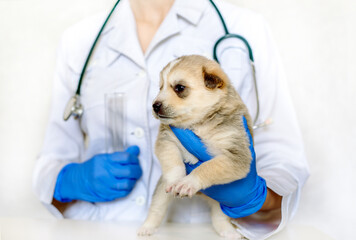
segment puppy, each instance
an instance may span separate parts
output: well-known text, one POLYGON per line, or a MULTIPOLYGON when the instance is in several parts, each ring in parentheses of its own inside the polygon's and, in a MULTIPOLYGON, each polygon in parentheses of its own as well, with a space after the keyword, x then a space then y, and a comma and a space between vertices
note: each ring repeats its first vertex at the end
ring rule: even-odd
MULTIPOLYGON (((249 148, 249 142, 243 124, 243 115, 247 119, 249 131, 253 134, 251 118, 245 105, 218 63, 198 55, 181 57, 169 63, 160 73, 160 91, 153 104, 153 115, 161 121, 159 132, 155 147, 155 152, 160 162, 162 170, 162 175, 156 187, 146 221, 138 231, 138 235, 151 235, 156 231, 165 215, 170 201, 174 196, 185 197, 191 197, 199 191, 217 184, 225 184, 245 177, 249 171, 252 158, 249 148), (184 162, 194 164, 199 161, 185 149, 170 128, 170 125, 181 128, 190 129, 202 139, 210 154, 214 158, 202 164, 187 176, 184 162)), ((208 202, 211 207, 211 216, 213 226, 219 235, 231 238, 240 238, 241 236, 232 225, 228 216, 223 213, 218 202, 201 194, 208 202)))

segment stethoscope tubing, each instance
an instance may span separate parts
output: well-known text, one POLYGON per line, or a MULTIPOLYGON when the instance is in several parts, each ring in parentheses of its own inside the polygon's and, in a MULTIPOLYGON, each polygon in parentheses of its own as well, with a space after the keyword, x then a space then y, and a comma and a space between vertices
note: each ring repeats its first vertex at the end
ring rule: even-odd
POLYGON ((97 35, 95 40, 91 48, 87 57, 81 73, 77 88, 76 93, 76 95, 80 96, 81 91, 81 87, 88 64, 91 58, 92 54, 103 31, 108 22, 120 1, 121 0, 118 0, 115 4, 111 11, 107 17, 98 34, 97 35))

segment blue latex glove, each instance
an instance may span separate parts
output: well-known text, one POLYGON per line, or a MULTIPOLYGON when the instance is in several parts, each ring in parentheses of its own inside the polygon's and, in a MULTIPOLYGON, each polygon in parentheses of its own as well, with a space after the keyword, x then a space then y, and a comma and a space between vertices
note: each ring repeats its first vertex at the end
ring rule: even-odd
POLYGON ((73 200, 81 200, 91 202, 104 202, 127 196, 133 188, 137 180, 141 177, 142 173, 138 158, 139 152, 139 148, 136 146, 132 146, 123 152, 117 152, 110 154, 102 154, 96 155, 88 161, 81 163, 72 163, 65 166, 58 175, 54 194, 54 198, 61 202, 69 202, 73 200))
MULTIPOLYGON (((267 193, 267 189, 265 180, 257 175, 256 168, 256 158, 251 135, 249 131, 245 117, 243 117, 243 122, 247 136, 250 142, 250 149, 252 157, 250 171, 245 178, 226 184, 212 186, 204 190, 201 190, 201 192, 219 202, 223 212, 230 217, 237 218, 248 216, 258 211, 262 206, 265 201, 267 193)), ((190 130, 177 128, 171 126, 172 130, 185 148, 199 160, 199 162, 193 165, 186 163, 187 175, 202 163, 213 158, 208 152, 205 145, 202 143, 201 139, 190 130)))

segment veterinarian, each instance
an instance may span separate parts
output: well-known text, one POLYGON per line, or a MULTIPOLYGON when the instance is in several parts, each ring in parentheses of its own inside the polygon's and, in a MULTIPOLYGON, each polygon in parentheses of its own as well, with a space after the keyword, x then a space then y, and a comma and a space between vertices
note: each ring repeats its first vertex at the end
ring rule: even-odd
MULTIPOLYGON (((146 217, 150 200, 160 175, 159 163, 152 151, 160 122, 152 117, 152 101, 159 91, 159 72, 170 61, 182 55, 198 54, 212 58, 214 44, 225 32, 215 10, 207 0, 122 0, 104 29, 87 68, 81 89, 81 102, 84 112, 79 120, 70 117, 68 121, 63 121, 63 113, 68 101, 75 93, 83 66, 93 42, 106 17, 105 13, 89 18, 71 27, 64 33, 59 48, 54 82, 51 112, 43 148, 35 168, 33 186, 40 201, 57 217, 91 220, 143 221, 146 217), (128 147, 124 152, 105 153, 105 113, 104 94, 113 92, 123 92, 126 96, 126 139, 128 147)), ((262 17, 257 14, 222 1, 215 1, 231 33, 239 34, 249 41, 254 55, 259 101, 257 101, 248 51, 243 41, 228 39, 217 51, 222 66, 247 106, 253 119, 257 115, 256 104, 260 105, 257 123, 272 119, 273 123, 254 131, 254 143, 251 149, 256 151, 255 171, 248 179, 257 183, 256 189, 264 189, 266 193, 255 199, 253 204, 248 203, 243 207, 248 216, 238 218, 237 224, 244 236, 252 239, 268 237, 282 229, 296 212, 302 187, 309 175, 300 132, 287 88, 280 61, 270 30, 262 17)), ((172 221, 185 222, 200 222, 209 221, 209 210, 205 202, 198 198, 177 200, 168 218, 172 221)), ((222 188, 213 194, 224 202, 235 203, 231 196, 238 195, 242 198, 251 193, 251 189, 237 188, 227 192, 222 188)), ((204 145, 192 144, 197 152, 202 151, 204 145)))

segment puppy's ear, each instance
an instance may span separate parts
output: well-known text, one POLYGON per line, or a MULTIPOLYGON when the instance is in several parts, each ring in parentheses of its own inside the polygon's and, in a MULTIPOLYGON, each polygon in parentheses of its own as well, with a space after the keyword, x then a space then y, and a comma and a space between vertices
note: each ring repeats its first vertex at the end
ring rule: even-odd
POLYGON ((222 88, 226 85, 221 77, 219 77, 219 73, 218 71, 214 71, 208 72, 205 66, 204 68, 203 66, 202 70, 205 86, 209 89, 222 88))

